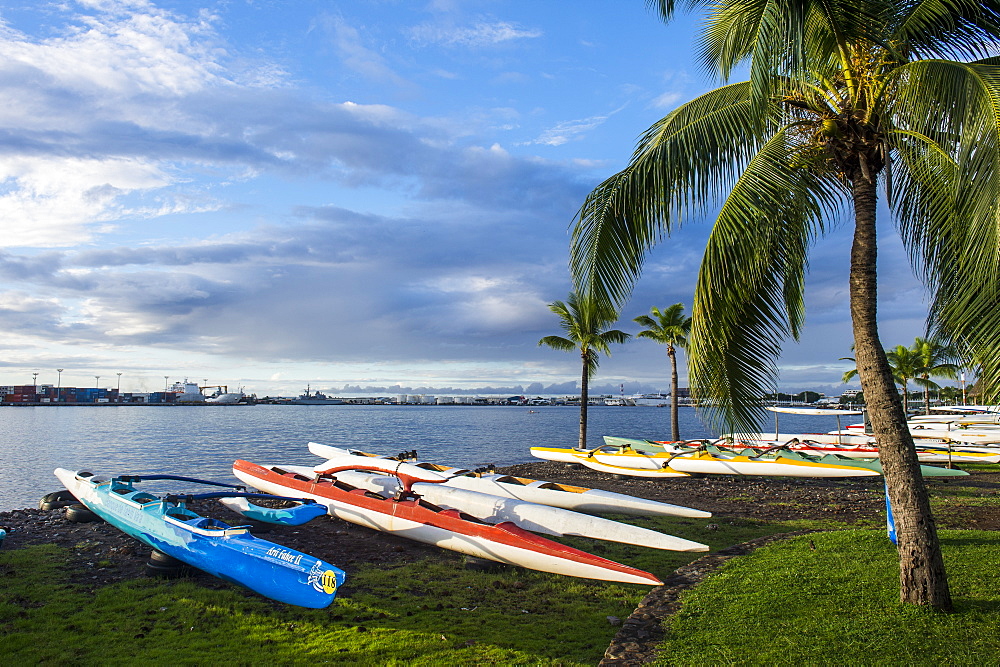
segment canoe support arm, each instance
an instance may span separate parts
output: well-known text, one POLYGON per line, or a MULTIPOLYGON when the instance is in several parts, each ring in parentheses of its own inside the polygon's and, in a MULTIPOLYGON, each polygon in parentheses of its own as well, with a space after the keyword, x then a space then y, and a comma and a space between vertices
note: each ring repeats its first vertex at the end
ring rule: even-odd
POLYGON ((191 494, 170 494, 165 497, 166 501, 173 504, 194 500, 224 498, 246 498, 276 500, 299 502, 305 504, 315 503, 315 500, 308 498, 303 498, 280 496, 270 494, 241 492, 207 492, 209 493, 191 494))
POLYGON ((123 475, 115 478, 122 482, 129 483, 156 480, 167 480, 178 481, 230 488, 245 490, 245 486, 181 476, 165 474, 154 474, 152 475, 123 475))
MULTIPOLYGON (((401 500, 405 496, 413 496, 412 485, 415 483, 444 483, 447 479, 427 479, 401 472, 397 471, 387 473, 398 478, 401 485, 401 493, 397 495, 396 499, 401 500)), ((327 469, 315 471, 318 476, 333 475, 338 472, 354 470, 362 471, 367 470, 378 472, 386 473, 385 468, 372 465, 360 464, 350 464, 337 466, 327 469)))

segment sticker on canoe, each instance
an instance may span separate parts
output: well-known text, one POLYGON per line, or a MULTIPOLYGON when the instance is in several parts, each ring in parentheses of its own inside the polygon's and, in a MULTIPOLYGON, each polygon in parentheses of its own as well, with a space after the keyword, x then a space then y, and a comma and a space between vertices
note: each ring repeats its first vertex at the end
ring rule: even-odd
POLYGON ((322 563, 317 561, 313 566, 308 575, 307 583, 312 585, 315 590, 330 594, 336 593, 337 588, 337 579, 334 570, 322 570, 322 563))

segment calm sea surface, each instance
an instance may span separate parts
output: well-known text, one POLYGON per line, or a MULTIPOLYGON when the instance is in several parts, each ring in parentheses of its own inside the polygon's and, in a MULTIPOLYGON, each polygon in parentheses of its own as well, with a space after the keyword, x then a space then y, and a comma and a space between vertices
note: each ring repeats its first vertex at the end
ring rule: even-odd
MULTIPOLYGON (((536 460, 528 453, 531 446, 575 447, 577 441, 579 409, 571 407, 520 407, 452 406, 257 406, 92 407, 74 406, 0 408, 0 511, 36 506, 41 495, 61 488, 51 471, 57 467, 101 473, 169 473, 235 482, 230 469, 234 459, 241 458, 259 463, 314 464, 320 461, 305 448, 309 440, 385 454, 416 448, 422 459, 462 467, 477 467, 492 463, 499 466, 536 460)), ((603 435, 658 439, 670 438, 669 409, 646 407, 596 407, 589 409, 588 444, 600 446, 603 435)), ((782 415, 781 431, 831 431, 836 425, 834 418, 782 415)), ((681 435, 686 438, 714 437, 691 407, 680 408, 681 435)), ((205 490, 204 487, 171 486, 147 487, 153 490, 205 490)))

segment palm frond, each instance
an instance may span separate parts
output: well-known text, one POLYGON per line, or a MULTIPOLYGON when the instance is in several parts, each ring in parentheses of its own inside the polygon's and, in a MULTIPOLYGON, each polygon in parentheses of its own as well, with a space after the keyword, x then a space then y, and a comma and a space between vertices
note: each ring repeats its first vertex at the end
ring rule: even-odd
POLYGON ((627 299, 647 252, 688 215, 696 215, 717 205, 722 193, 734 182, 762 139, 752 132, 751 107, 748 100, 749 84, 741 83, 720 88, 683 105, 660 121, 643 135, 628 167, 605 181, 588 196, 578 214, 573 230, 570 251, 570 267, 576 289, 619 306, 627 299))
POLYGON ((897 3, 901 10, 895 23, 888 26, 895 43, 904 45, 907 51, 918 58, 948 58, 958 60, 980 58, 997 50, 996 40, 1000 32, 1000 2, 978 2, 971 0, 923 0, 917 2, 897 3))
POLYGON ((688 351, 693 387, 698 397, 710 399, 709 420, 721 430, 745 432, 754 431, 763 415, 759 397, 775 387, 777 374, 776 362, 784 338, 797 336, 802 323, 802 296, 809 243, 823 231, 822 214, 835 212, 841 194, 807 170, 791 166, 793 157, 784 133, 780 133, 756 156, 734 188, 714 225, 700 270, 695 296, 688 351))
POLYGON ((982 385, 992 391, 1000 391, 1000 311, 995 307, 1000 300, 1000 103, 1000 68, 988 65, 942 61, 924 61, 901 68, 902 83, 897 103, 892 110, 908 128, 934 139, 935 151, 909 138, 896 142, 900 178, 896 187, 898 194, 891 203, 899 218, 901 232, 921 273, 926 276, 933 295, 930 316, 930 331, 956 344, 964 357, 982 361, 982 385), (947 116, 933 109, 935 101, 945 103, 951 112, 947 116))
POLYGON ((561 352, 571 352, 576 349, 576 343, 568 339, 561 336, 546 336, 539 341, 537 345, 542 346, 550 347, 554 350, 558 350, 561 352))

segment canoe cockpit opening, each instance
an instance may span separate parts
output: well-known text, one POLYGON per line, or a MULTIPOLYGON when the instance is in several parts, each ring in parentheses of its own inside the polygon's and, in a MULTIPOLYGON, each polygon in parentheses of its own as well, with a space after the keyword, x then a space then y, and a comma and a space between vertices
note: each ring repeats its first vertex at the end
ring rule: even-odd
POLYGON ((190 524, 195 527, 206 530, 224 530, 230 527, 229 525, 208 517, 197 517, 189 521, 190 524))
POLYGON ((135 490, 131 488, 126 486, 120 486, 122 487, 117 487, 113 489, 114 492, 123 495, 130 493, 135 490))
POLYGON ((460 519, 464 521, 484 525, 489 525, 484 521, 477 517, 467 514, 456 509, 445 509, 421 500, 420 505, 436 511, 441 516, 451 517, 460 519))
POLYGON ((553 482, 546 482, 539 485, 535 488, 568 492, 577 493, 582 493, 589 490, 585 488, 571 485, 561 484, 553 482))
POLYGON ((494 481, 517 485, 526 486, 534 480, 529 480, 512 476, 504 476, 495 479, 497 480, 494 481))
POLYGON ((155 496, 145 493, 137 493, 131 497, 131 500, 140 504, 147 504, 158 500, 155 496))
POLYGON ((414 464, 419 468, 431 471, 441 472, 446 471, 452 469, 448 466, 425 462, 422 462, 414 464))
POLYGON ((165 512, 166 516, 183 521, 188 521, 194 518, 198 518, 198 516, 191 512, 182 508, 174 508, 165 512))
POLYGON ((358 490, 358 487, 353 486, 334 477, 326 475, 319 475, 316 481, 320 482, 342 491, 349 492, 358 490))

